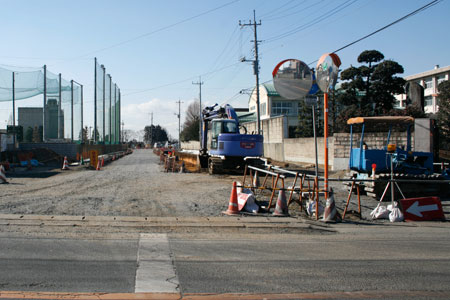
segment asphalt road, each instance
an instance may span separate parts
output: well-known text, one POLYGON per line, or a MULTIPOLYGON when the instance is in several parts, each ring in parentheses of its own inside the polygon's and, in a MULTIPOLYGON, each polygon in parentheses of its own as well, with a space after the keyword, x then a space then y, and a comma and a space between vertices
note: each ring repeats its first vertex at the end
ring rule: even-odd
MULTIPOLYGON (((86 233, 78 238, 52 238, 50 233, 47 238, 20 237, 12 234, 4 235, 0 238, 0 291, 101 293, 168 293, 185 295, 202 293, 224 294, 236 293, 253 294, 273 294, 294 295, 298 293, 322 295, 335 295, 340 292, 348 293, 346 298, 357 295, 361 299, 373 298, 376 293, 384 299, 434 298, 441 296, 450 297, 450 236, 447 222, 437 226, 404 226, 388 225, 370 226, 336 225, 332 227, 337 233, 314 232, 295 234, 279 234, 268 230, 264 233, 243 232, 232 234, 219 231, 209 233, 205 230, 189 233, 128 234, 119 238, 113 235, 95 240, 86 233)), ((0 299, 6 296, 0 292, 0 299)))
MULTIPOLYGON (((350 298, 365 299, 421 299, 450 298, 450 226, 448 222, 392 224, 376 221, 349 222, 327 225, 304 217, 278 218, 269 216, 257 217, 252 216, 220 217, 221 212, 227 208, 231 183, 237 176, 209 176, 205 174, 178 174, 164 173, 158 163, 158 157, 148 150, 140 150, 105 167, 101 171, 73 170, 47 178, 13 177, 10 184, 0 186, 0 299, 162 299, 229 299, 238 297, 248 299, 350 298)), ((366 214, 373 208, 372 203, 363 198, 363 209, 366 214)), ((336 201, 339 206, 345 198, 336 201)))

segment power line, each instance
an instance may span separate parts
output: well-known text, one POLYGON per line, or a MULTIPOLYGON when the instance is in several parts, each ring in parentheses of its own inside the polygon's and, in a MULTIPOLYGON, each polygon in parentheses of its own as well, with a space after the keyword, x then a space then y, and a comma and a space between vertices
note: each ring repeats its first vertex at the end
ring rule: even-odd
POLYGON ((310 5, 306 7, 302 8, 299 10, 292 12, 289 13, 281 16, 273 17, 266 19, 263 20, 267 22, 268 22, 276 20, 283 18, 283 19, 292 15, 293 15, 304 12, 308 9, 317 5, 324 1, 325 0, 320 0, 322 1, 315 2, 310 5))
MULTIPOLYGON (((190 77, 185 79, 170 83, 154 87, 150 88, 135 92, 133 92, 126 94, 122 95, 124 96, 141 93, 169 86, 181 83, 188 81, 194 80, 198 76, 192 76, 190 77)), ((231 64, 223 67, 219 69, 217 69, 213 71, 201 74, 202 77, 213 73, 218 72, 236 65, 240 64, 240 62, 236 62, 236 63, 231 64)))
MULTIPOLYGON (((404 16, 385 26, 367 35, 336 50, 331 53, 335 53, 351 46, 375 34, 388 28, 393 25, 398 23, 406 19, 427 9, 443 1, 444 0, 434 0, 423 6, 404 16)), ((315 60, 307 64, 310 65, 316 63, 319 59, 315 60)), ((273 79, 270 79, 266 81, 261 83, 262 84, 270 82, 273 79)), ((254 87, 250 87, 242 90, 241 91, 252 89, 254 87)))
POLYGON ((354 44, 367 38, 396 24, 416 14, 433 6, 437 4, 443 0, 435 0, 431 2, 414 11, 395 21, 371 33, 361 38, 342 47, 332 52, 334 53, 342 50, 354 44))
POLYGON ((87 56, 96 53, 108 50, 139 39, 143 38, 179 25, 187 22, 202 16, 223 8, 230 5, 240 1, 241 0, 233 0, 217 7, 187 18, 169 25, 160 28, 140 35, 130 39, 122 41, 100 49, 92 51, 68 60, 76 60, 87 56))
MULTIPOLYGON (((423 6, 404 16, 381 28, 358 39, 332 52, 333 53, 335 53, 347 48, 371 36, 388 28, 408 18, 425 10, 437 4, 443 0, 434 0, 423 6)), ((309 63, 308 65, 310 65, 318 61, 319 60, 315 60, 315 61, 309 63)))
MULTIPOLYGON (((290 11, 295 8, 305 3, 307 1, 305 0, 303 1, 285 9, 273 15, 267 19, 264 20, 266 21, 276 19, 282 18, 285 16, 279 16, 283 13, 290 11)), ((303 9, 302 7, 301 12, 303 9)), ((316 3, 317 5, 317 2, 316 3)))
POLYGON ((299 32, 303 30, 313 26, 339 12, 358 1, 359 0, 348 0, 343 3, 333 8, 321 15, 308 22, 288 31, 273 37, 266 39, 266 43, 274 42, 275 41, 289 36, 299 32))
POLYGON ((261 15, 260 17, 263 17, 261 18, 275 14, 277 11, 293 2, 297 1, 295 0, 291 0, 289 1, 288 1, 282 5, 277 8, 273 9, 269 12, 261 15))

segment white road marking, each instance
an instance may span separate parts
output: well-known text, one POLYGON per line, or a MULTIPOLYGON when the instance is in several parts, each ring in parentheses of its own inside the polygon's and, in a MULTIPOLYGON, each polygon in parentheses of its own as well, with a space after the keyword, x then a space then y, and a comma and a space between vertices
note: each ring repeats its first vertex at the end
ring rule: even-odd
POLYGON ((135 285, 135 292, 178 292, 178 278, 175 272, 174 265, 171 257, 168 238, 166 234, 141 234, 140 236, 137 259, 138 267, 137 266, 135 285))

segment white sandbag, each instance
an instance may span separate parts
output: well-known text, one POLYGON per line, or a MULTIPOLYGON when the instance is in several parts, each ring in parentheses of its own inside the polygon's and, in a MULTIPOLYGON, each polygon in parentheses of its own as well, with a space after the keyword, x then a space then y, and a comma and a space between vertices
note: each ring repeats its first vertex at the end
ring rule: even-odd
POLYGON ((370 215, 372 218, 373 219, 388 219, 389 217, 389 210, 384 206, 378 205, 370 214, 370 215))
MULTIPOLYGON (((315 216, 316 212, 316 201, 311 199, 309 199, 306 205, 306 210, 308 215, 311 216, 315 216)), ((323 214, 324 210, 324 209, 323 205, 319 202, 318 213, 320 217, 323 214)))
POLYGON ((390 222, 400 222, 404 220, 404 216, 402 212, 398 206, 397 202, 394 202, 393 208, 389 215, 389 218, 390 222))

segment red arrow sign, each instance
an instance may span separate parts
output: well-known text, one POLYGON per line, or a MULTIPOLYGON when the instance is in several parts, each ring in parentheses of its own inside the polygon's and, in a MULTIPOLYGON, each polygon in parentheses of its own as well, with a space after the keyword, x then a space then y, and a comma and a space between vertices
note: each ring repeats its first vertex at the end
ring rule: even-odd
POLYGON ((405 220, 408 221, 421 221, 440 220, 444 220, 445 218, 442 207, 439 197, 424 197, 422 198, 416 198, 402 199, 401 202, 404 214, 405 220))

